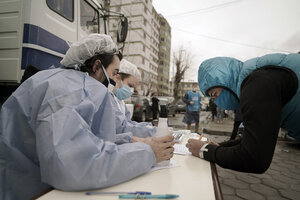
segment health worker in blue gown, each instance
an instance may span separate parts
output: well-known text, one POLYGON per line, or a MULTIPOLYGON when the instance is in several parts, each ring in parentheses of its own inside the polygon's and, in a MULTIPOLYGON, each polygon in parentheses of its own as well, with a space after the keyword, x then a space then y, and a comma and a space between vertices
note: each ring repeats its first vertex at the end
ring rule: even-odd
POLYGON ((114 100, 113 104, 115 104, 116 112, 116 127, 117 133, 131 132, 133 135, 132 139, 134 140, 142 138, 152 137, 156 132, 157 127, 154 126, 150 123, 144 122, 140 122, 132 121, 130 117, 130 113, 124 101, 125 100, 130 98, 133 93, 134 89, 138 86, 139 82, 141 79, 141 75, 136 65, 124 59, 120 63, 120 67, 118 75, 117 74, 115 78, 116 82, 116 86, 113 91, 113 96, 114 100))
POLYGON ((0 199, 31 199, 48 190, 52 187, 62 190, 71 191, 89 190, 111 186, 129 180, 150 170, 155 163, 172 158, 174 148, 167 148, 173 145, 173 136, 167 136, 163 138, 132 143, 132 138, 128 135, 116 134, 115 118, 115 109, 112 103, 110 80, 119 70, 121 56, 116 45, 109 36, 100 34, 92 34, 77 42, 73 43, 60 63, 67 69, 60 68, 40 71, 25 81, 7 100, 2 106, 0 116, 0 199))

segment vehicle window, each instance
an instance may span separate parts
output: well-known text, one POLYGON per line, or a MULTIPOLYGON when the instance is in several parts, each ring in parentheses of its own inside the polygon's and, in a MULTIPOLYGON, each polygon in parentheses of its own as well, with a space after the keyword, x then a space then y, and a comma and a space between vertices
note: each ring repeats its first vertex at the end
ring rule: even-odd
POLYGON ((46 0, 46 2, 49 8, 63 17, 70 21, 74 21, 74 0, 46 0))
POLYGON ((139 99, 135 96, 132 96, 131 99, 133 103, 136 103, 138 100, 139 99))
POLYGON ((80 3, 80 25, 82 29, 83 30, 87 33, 89 34, 92 33, 99 33, 99 14, 97 10, 95 9, 89 4, 84 0, 81 0, 80 3))

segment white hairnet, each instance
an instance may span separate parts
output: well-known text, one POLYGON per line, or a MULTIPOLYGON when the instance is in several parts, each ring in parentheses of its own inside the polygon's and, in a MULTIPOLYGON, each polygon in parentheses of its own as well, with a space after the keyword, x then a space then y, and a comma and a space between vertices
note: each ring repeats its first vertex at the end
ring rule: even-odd
POLYGON ((92 57, 97 54, 117 54, 119 53, 117 45, 113 42, 110 36, 102 34, 91 34, 86 37, 85 37, 78 41, 72 44, 61 61, 60 63, 64 66, 67 67, 73 67, 82 65, 88 59, 92 57))
POLYGON ((141 76, 140 72, 137 67, 137 66, 130 62, 124 59, 122 59, 120 63, 120 67, 119 72, 122 73, 128 74, 133 76, 137 78, 140 82, 141 80, 141 76))

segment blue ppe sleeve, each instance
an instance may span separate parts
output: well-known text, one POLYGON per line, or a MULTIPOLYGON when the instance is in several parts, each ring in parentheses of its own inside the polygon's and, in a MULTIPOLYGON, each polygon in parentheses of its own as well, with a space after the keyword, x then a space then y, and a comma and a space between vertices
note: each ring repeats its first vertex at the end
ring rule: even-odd
POLYGON ((130 132, 126 132, 128 133, 121 133, 116 135, 116 139, 115 143, 119 145, 119 144, 130 143, 132 140, 132 133, 130 132))
POLYGON ((113 99, 112 103, 115 110, 116 124, 116 130, 117 134, 122 133, 130 132, 134 135, 133 136, 144 138, 148 137, 152 137, 156 132, 156 130, 157 128, 153 126, 145 126, 145 124, 141 123, 132 123, 128 121, 126 116, 119 108, 119 106, 117 101, 115 98, 111 98, 113 99))

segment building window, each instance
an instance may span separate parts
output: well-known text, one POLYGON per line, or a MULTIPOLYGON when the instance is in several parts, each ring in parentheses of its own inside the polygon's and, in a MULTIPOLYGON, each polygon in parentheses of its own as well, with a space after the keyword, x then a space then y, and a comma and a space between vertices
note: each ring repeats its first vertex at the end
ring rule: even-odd
POLYGON ((145 60, 146 59, 142 58, 142 64, 145 64, 145 60))
POLYGON ((144 33, 144 38, 145 40, 147 36, 145 32, 144 33))
POLYGON ((148 20, 144 19, 144 26, 147 26, 147 21, 148 20))
POLYGON ((145 53, 146 48, 144 44, 143 46, 143 50, 145 53))
POLYGON ((46 2, 49 8, 55 12, 68 20, 72 22, 74 21, 74 0, 46 0, 46 2))

